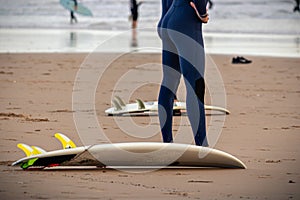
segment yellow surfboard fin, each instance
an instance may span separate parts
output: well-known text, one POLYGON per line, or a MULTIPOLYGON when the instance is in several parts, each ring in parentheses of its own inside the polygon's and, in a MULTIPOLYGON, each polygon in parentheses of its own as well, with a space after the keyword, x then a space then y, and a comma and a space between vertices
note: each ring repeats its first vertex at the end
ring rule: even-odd
POLYGON ((75 148, 76 146, 73 141, 63 134, 61 133, 56 133, 54 136, 60 141, 63 147, 63 149, 75 148))
POLYGON ((25 154, 28 158, 30 156, 35 154, 33 154, 34 151, 30 146, 22 143, 19 143, 18 145, 17 143, 17 147, 21 149, 25 154))
POLYGON ((43 149, 37 146, 31 146, 31 147, 33 150, 33 155, 36 155, 45 153, 47 152, 43 149))
POLYGON ((34 155, 36 155, 46 153, 46 151, 41 148, 36 146, 32 146, 30 147, 29 145, 21 143, 20 143, 16 146, 19 148, 22 150, 23 150, 23 151, 27 157, 34 155))

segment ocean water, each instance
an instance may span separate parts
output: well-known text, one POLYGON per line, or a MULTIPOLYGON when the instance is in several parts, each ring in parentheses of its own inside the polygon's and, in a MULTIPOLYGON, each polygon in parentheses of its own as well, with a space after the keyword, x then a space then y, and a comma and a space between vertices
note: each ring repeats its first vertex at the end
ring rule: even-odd
MULTIPOLYGON (((161 9, 160 0, 144 0, 139 10, 139 20, 136 47, 132 47, 133 39, 130 28, 131 24, 128 18, 130 13, 129 6, 129 0, 77 0, 93 12, 94 17, 87 17, 76 14, 79 23, 70 24, 70 13, 59 4, 59 0, 0 0, 0 52, 90 52, 109 39, 112 43, 101 50, 108 52, 123 51, 130 51, 140 47, 159 46, 161 42, 157 35, 155 28, 160 17, 161 9), (153 32, 145 32, 143 28, 150 28, 153 32), (118 41, 111 40, 111 37, 120 34, 114 38, 118 41)), ((209 10, 210 22, 203 27, 206 52, 210 53, 277 56, 292 57, 300 57, 300 12, 292 12, 295 5, 294 0, 213 0, 214 4, 213 9, 209 10)))
MULTIPOLYGON (((70 24, 70 13, 59 4, 59 0, 0 0, 0 28, 9 28, 68 29, 108 30, 126 30, 130 29, 130 24, 128 17, 130 13, 129 6, 129 0, 79 0, 78 2, 82 3, 92 11, 94 15, 93 17, 88 17, 77 15, 79 23, 75 24, 70 24)), ((214 4, 213 9, 209 11, 211 19, 209 25, 205 25, 204 31, 216 33, 252 33, 275 34, 300 34, 300 13, 294 13, 293 10, 295 4, 294 0, 213 0, 214 4)), ((155 27, 160 17, 160 0, 144 0, 139 10, 139 27, 155 27)))

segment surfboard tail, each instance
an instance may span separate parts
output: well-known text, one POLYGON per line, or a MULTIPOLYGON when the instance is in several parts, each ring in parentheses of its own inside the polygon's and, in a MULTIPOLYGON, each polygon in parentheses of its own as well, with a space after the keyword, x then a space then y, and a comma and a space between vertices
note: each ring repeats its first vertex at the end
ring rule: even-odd
MULTIPOLYGON (((16 146, 19 148, 25 153, 26 157, 35 156, 33 155, 43 154, 47 152, 43 149, 39 147, 35 146, 30 146, 26 144, 22 143, 20 143, 16 146)), ((34 164, 37 159, 38 158, 33 158, 35 159, 31 159, 26 162, 24 162, 21 166, 22 169, 26 169, 34 164)))
POLYGON ((76 146, 74 142, 69 138, 63 134, 61 133, 56 133, 54 136, 60 141, 63 147, 63 149, 75 148, 76 146))
MULTIPOLYGON (((27 169, 33 167, 37 167, 38 169, 42 169, 48 165, 46 165, 40 162, 40 159, 44 156, 48 154, 50 152, 47 152, 43 149, 37 146, 30 146, 26 144, 22 143, 20 143, 16 146, 20 149, 25 153, 26 157, 19 160, 13 163, 12 165, 20 165, 22 169, 27 169)), ((76 147, 75 143, 70 139, 68 137, 61 133, 56 133, 55 136, 61 143, 63 147, 63 149, 67 149, 74 148, 76 147)), ((54 160, 51 160, 50 165, 51 163, 54 160)), ((53 164, 56 164, 56 160, 55 163, 53 164)))
POLYGON ((221 107, 209 105, 205 105, 205 109, 208 110, 213 110, 223 112, 228 115, 230 114, 230 111, 228 109, 221 107))

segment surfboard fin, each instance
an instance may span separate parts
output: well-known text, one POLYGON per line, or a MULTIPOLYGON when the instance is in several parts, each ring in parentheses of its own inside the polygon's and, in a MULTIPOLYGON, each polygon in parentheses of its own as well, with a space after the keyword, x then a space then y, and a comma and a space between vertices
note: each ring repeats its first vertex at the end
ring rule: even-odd
POLYGON ((138 109, 141 110, 146 108, 143 101, 140 99, 136 99, 136 101, 138 105, 138 109))
MULTIPOLYGON (((46 151, 39 147, 35 146, 31 146, 31 147, 25 144, 20 143, 20 144, 17 145, 18 147, 24 151, 27 157, 40 154, 45 153, 46 151)), ((21 165, 21 168, 25 170, 26 169, 32 166, 38 158, 35 158, 31 159, 21 165)))
POLYGON ((47 152, 43 149, 37 146, 31 146, 31 147, 33 150, 33 155, 43 154, 47 152))
POLYGON ((124 101, 118 96, 113 97, 115 98, 115 101, 116 99, 121 107, 125 107, 126 105, 124 101))
POLYGON ((36 146, 32 146, 30 147, 29 145, 21 143, 20 143, 16 146, 19 148, 24 152, 27 157, 34 155, 36 155, 46 153, 46 151, 45 150, 41 148, 36 146))
POLYGON ((112 103, 116 111, 117 110, 118 112, 118 110, 122 110, 122 108, 118 101, 115 99, 111 101, 113 102, 112 103))
POLYGON ((33 158, 35 159, 31 159, 21 165, 21 168, 25 170, 26 169, 32 166, 35 162, 36 160, 37 162, 38 158, 33 158))
POLYGON ((60 133, 55 133, 54 137, 55 135, 55 139, 56 138, 60 141, 63 147, 63 149, 75 148, 76 146, 74 142, 66 136, 64 134, 60 133))
POLYGON ((22 143, 18 143, 20 144, 17 144, 17 147, 23 151, 28 158, 30 156, 35 154, 33 154, 34 151, 30 146, 22 143))

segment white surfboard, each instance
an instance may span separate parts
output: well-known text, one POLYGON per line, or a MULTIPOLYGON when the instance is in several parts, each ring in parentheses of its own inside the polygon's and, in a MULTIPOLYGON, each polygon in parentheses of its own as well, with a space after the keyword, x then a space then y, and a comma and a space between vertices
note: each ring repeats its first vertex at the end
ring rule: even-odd
POLYGON ((60 4, 66 9, 77 13, 82 15, 89 16, 93 16, 93 15, 90 9, 89 9, 80 3, 77 3, 77 9, 75 9, 75 5, 74 1, 70 0, 60 0, 60 4))
POLYGON ((12 165, 19 165, 24 169, 32 167, 37 167, 66 166, 87 166, 110 167, 118 168, 119 167, 165 167, 169 166, 188 167, 207 167, 230 168, 240 168, 245 169, 246 167, 244 163, 235 157, 225 152, 211 148, 185 144, 149 142, 134 142, 130 143, 122 143, 102 144, 51 151, 36 155, 32 155, 21 159, 13 163, 12 165))
MULTIPOLYGON (((117 96, 112 100, 113 107, 109 108, 105 110, 105 113, 110 116, 114 115, 118 115, 135 114, 140 113, 147 114, 155 112, 156 114, 158 111, 158 103, 157 101, 153 101, 145 102, 139 99, 136 100, 136 103, 125 104, 123 100, 119 97, 117 96)), ((206 105, 205 104, 205 109, 208 110, 220 111, 226 114, 230 114, 230 111, 224 108, 216 106, 206 105)), ((184 102, 175 101, 174 104, 173 111, 177 111, 186 110, 186 103, 184 102)))

